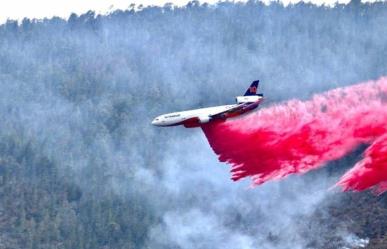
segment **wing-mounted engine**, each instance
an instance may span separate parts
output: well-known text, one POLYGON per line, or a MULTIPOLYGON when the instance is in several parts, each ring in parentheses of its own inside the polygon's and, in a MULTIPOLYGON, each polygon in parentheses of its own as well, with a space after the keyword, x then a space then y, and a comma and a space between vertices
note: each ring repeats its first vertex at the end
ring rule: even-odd
POLYGON ((242 96, 237 96, 236 99, 237 104, 248 103, 252 103, 257 101, 262 98, 262 95, 260 94, 256 94, 258 95, 242 96))
POLYGON ((208 116, 206 116, 202 115, 204 116, 195 117, 185 120, 182 124, 187 128, 191 128, 200 127, 201 125, 202 124, 210 122, 212 118, 208 116))
POLYGON ((198 119, 199 119, 199 123, 202 124, 210 122, 211 118, 208 116, 199 116, 198 119))

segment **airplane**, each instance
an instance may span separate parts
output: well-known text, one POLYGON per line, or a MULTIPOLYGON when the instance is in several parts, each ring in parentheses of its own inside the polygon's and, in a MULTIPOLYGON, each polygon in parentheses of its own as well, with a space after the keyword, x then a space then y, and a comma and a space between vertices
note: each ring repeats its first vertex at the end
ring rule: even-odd
POLYGON ((226 105, 204 108, 197 109, 185 111, 177 112, 170 113, 158 116, 152 121, 152 125, 166 127, 173 126, 182 125, 187 128, 199 127, 203 124, 211 122, 217 120, 225 120, 229 118, 238 116, 251 111, 258 107, 263 99, 263 93, 256 93, 259 85, 259 80, 257 80, 252 82, 250 86, 247 90, 243 96, 237 96, 235 99, 237 104, 226 105))

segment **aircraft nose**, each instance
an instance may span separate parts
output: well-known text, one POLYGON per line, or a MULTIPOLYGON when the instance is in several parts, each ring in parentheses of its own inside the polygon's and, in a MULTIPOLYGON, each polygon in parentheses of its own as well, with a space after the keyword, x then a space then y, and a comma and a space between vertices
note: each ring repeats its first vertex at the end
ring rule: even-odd
POLYGON ((158 126, 160 123, 159 119, 157 118, 156 118, 150 123, 153 125, 158 126))

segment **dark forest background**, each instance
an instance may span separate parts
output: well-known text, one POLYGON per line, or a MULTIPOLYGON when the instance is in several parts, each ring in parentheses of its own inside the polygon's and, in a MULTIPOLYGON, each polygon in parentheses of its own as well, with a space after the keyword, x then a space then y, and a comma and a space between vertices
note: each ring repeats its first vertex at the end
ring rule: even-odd
POLYGON ((293 176, 281 182, 270 183, 248 190, 248 180, 237 184, 229 180, 228 166, 218 163, 200 130, 187 130, 180 128, 162 129, 150 126, 151 120, 157 115, 168 112, 231 102, 234 96, 243 93, 252 80, 260 79, 262 90, 267 98, 266 105, 293 98, 309 98, 314 93, 387 75, 387 3, 362 4, 358 1, 328 7, 302 3, 287 6, 274 2, 267 6, 259 2, 250 1, 246 3, 222 3, 210 5, 193 2, 180 8, 169 5, 113 12, 107 15, 97 15, 91 11, 79 16, 73 14, 66 20, 55 18, 40 20, 23 19, 20 23, 10 20, 0 26, 0 248, 25 249, 56 248, 101 249, 115 248, 244 248, 276 249, 297 248, 358 248, 387 249, 387 195, 376 196, 370 193, 342 193, 329 189, 345 169, 352 166, 361 156, 362 147, 343 159, 332 163, 325 169, 302 176, 293 176))

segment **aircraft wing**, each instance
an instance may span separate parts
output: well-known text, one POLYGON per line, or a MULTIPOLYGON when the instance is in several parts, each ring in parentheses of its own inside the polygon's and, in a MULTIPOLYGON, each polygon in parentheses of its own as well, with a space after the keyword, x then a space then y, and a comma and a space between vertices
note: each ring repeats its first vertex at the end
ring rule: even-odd
POLYGON ((250 103, 243 103, 239 104, 234 107, 224 111, 210 115, 209 117, 215 119, 220 118, 218 119, 222 119, 235 116, 240 115, 244 113, 254 109, 258 106, 261 101, 261 99, 258 100, 258 101, 250 103))

